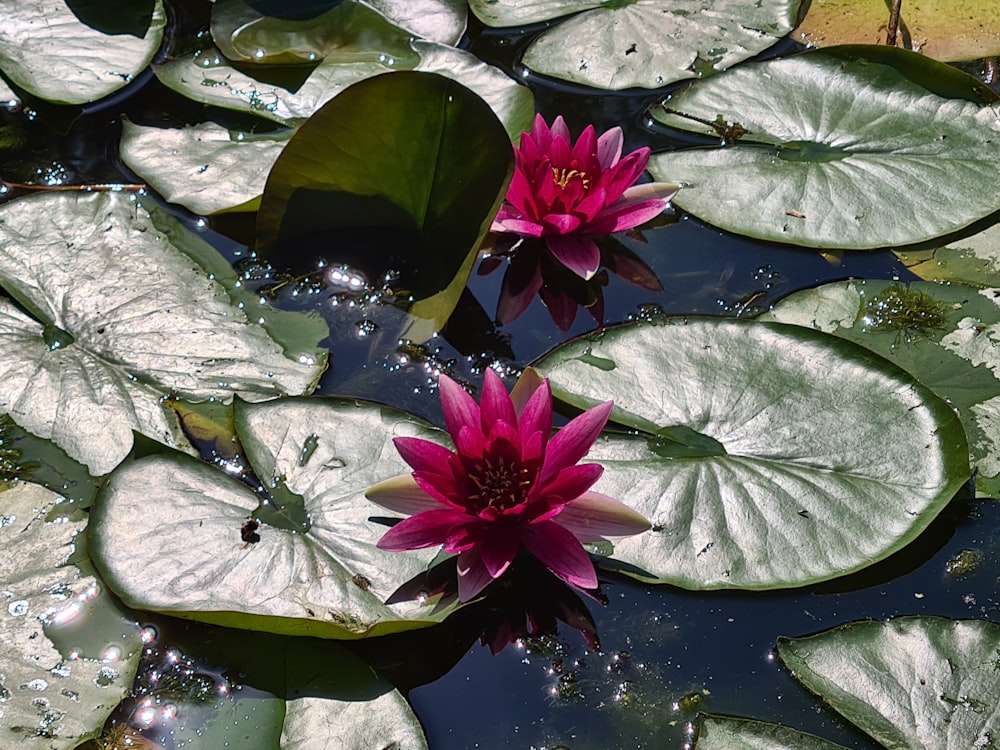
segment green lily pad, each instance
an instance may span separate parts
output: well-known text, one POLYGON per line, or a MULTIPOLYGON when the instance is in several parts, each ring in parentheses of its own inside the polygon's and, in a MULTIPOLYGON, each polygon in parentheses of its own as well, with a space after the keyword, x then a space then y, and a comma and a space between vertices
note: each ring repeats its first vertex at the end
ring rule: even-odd
MULTIPOLYGON (((257 78, 250 72, 254 66, 242 65, 240 70, 230 65, 219 51, 211 48, 154 67, 155 74, 164 85, 195 101, 248 113, 283 124, 298 125, 353 83, 378 75, 406 68, 394 60, 341 63, 326 63, 316 66, 303 82, 285 84, 267 80, 263 69, 257 78)), ((488 103, 503 123, 512 140, 530 127, 534 112, 532 93, 498 69, 484 63, 469 52, 431 42, 413 40, 408 43, 420 60, 413 70, 438 73, 454 79, 475 91, 488 103)))
MULTIPOLYGON (((109 472, 131 450, 133 429, 168 444, 187 446, 174 415, 163 407, 162 398, 169 393, 194 400, 231 399, 235 392, 254 400, 311 391, 325 366, 325 355, 312 347, 288 354, 260 323, 270 314, 253 299, 254 312, 238 307, 219 280, 235 276, 221 256, 171 218, 155 210, 152 215, 124 193, 42 193, 0 206, 0 284, 13 299, 0 299, 0 336, 6 356, 0 361, 0 409, 29 431, 54 442, 97 475, 109 472)), ((312 317, 298 316, 300 335, 322 338, 312 317)))
POLYGON ((556 18, 579 11, 584 11, 542 33, 525 51, 522 61, 529 69, 550 76, 598 88, 618 90, 633 87, 658 88, 675 81, 718 73, 769 48, 793 29, 799 14, 800 0, 763 0, 754 4, 735 0, 708 2, 704 0, 633 0, 626 2, 568 2, 561 0, 469 0, 473 12, 488 25, 511 26, 556 18))
POLYGON ((408 334, 409 339, 425 339, 444 325, 464 288, 479 248, 502 200, 514 165, 507 133, 488 105, 473 90, 437 74, 401 72, 360 81, 323 107, 298 130, 271 170, 257 217, 257 250, 289 260, 300 249, 336 241, 347 252, 357 246, 355 256, 341 254, 340 259, 373 275, 394 269, 400 272, 399 284, 415 298, 414 314, 430 321, 425 335, 408 334))
POLYGON ((660 323, 631 324, 588 335, 557 348, 535 366, 551 380, 554 396, 579 409, 613 398, 612 421, 634 432, 601 438, 588 455, 606 468, 595 489, 626 501, 654 525, 649 532, 615 542, 614 556, 622 571, 646 581, 671 583, 689 589, 741 588, 769 589, 810 584, 862 569, 913 541, 969 478, 968 450, 961 425, 949 406, 897 366, 845 340, 796 326, 709 318, 665 319, 660 323))
POLYGON ((698 728, 697 750, 844 750, 843 746, 828 741, 812 735, 795 730, 786 726, 744 718, 707 715, 699 717, 698 728))
POLYGON ((88 738, 98 736, 106 719, 129 690, 143 649, 136 625, 102 589, 102 583, 93 576, 84 550, 75 550, 85 522, 65 520, 46 522, 46 514, 55 507, 58 495, 34 484, 19 484, 2 493, 0 520, 0 587, 3 591, 0 628, 0 743, 6 747, 69 750, 88 738))
POLYGON ((995 351, 1000 337, 1000 298, 995 290, 980 290, 958 284, 914 283, 907 286, 881 281, 851 281, 829 284, 796 293, 782 300, 760 319, 811 327, 850 340, 894 361, 955 407, 968 437, 972 464, 976 469, 976 486, 979 496, 1000 497, 1000 357, 995 351))
POLYGON ((912 273, 927 281, 948 281, 984 287, 1000 285, 1000 224, 996 224, 971 236, 935 248, 914 250, 895 250, 895 254, 912 273))
POLYGON ((700 148, 654 155, 648 168, 655 178, 683 184, 673 203, 710 223, 733 232, 772 241, 826 248, 867 249, 920 242, 954 232, 1000 209, 1000 195, 994 185, 1000 162, 1000 125, 994 97, 988 107, 975 97, 988 95, 977 81, 944 65, 900 49, 855 47, 821 51, 741 66, 709 81, 693 83, 651 110, 655 119, 672 127, 723 136, 730 145, 720 148, 700 148))
POLYGON ((65 0, 0 0, 0 69, 11 82, 43 99, 60 104, 80 104, 94 101, 121 88, 148 65, 161 42, 166 21, 162 0, 139 0, 124 5, 108 2, 69 2, 65 0))
MULTIPOLYGON (((933 59, 944 61, 971 60, 1000 54, 1000 38, 994 21, 1000 14, 1000 0, 978 0, 973 5, 964 0, 936 0, 929 3, 911 3, 901 6, 901 44, 933 59)), ((793 35, 797 40, 818 47, 840 44, 885 44, 889 11, 884 0, 813 0, 804 19, 793 35)))
POLYGON ((257 405, 236 402, 236 430, 257 475, 285 511, 276 515, 248 486, 195 459, 176 452, 152 455, 124 464, 112 474, 94 505, 91 524, 94 555, 107 583, 131 606, 243 629, 326 638, 355 639, 427 626, 443 620, 455 607, 413 602, 382 604, 397 588, 426 569, 437 550, 422 550, 401 554, 380 550, 374 545, 387 528, 369 519, 381 514, 363 495, 372 484, 408 471, 390 441, 394 436, 413 435, 440 440, 445 433, 416 425, 407 415, 370 405, 324 399, 286 399, 257 405), (243 540, 242 526, 252 514, 277 525, 260 524, 257 541, 243 540), (298 524, 288 522, 300 503, 298 524))
POLYGON ((995 717, 1000 698, 1000 625, 979 621, 958 621, 935 617, 903 617, 884 622, 855 622, 806 638, 781 638, 778 642, 778 655, 801 683, 887 748, 987 748, 993 744, 996 731, 995 717))
POLYGON ((124 118, 120 152, 123 162, 138 174, 167 201, 182 205, 195 213, 205 215, 226 211, 255 210, 272 166, 293 133, 289 130, 272 133, 256 134, 230 130, 210 122, 178 128, 141 127, 124 118))

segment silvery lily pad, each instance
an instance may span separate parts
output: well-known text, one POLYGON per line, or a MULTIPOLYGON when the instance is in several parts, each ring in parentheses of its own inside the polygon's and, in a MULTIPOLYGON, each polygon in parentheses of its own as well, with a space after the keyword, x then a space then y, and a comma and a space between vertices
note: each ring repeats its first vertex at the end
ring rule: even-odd
POLYGON ((568 2, 561 0, 469 0, 473 13, 490 26, 516 26, 582 12, 543 32, 525 51, 522 62, 530 69, 546 75, 598 88, 621 89, 633 87, 656 88, 678 80, 714 74, 765 50, 790 32, 798 19, 799 0, 763 0, 754 4, 736 0, 707 3, 703 0, 633 0, 629 2, 568 2))
POLYGON ((0 69, 11 82, 43 99, 61 104, 79 104, 94 101, 122 87, 148 65, 161 42, 166 21, 162 0, 125 4, 68 2, 64 0, 0 0, 0 69))
POLYGON ((698 721, 698 739, 696 745, 697 750, 845 750, 842 746, 782 725, 742 718, 721 716, 703 715, 698 721))
POLYGON ((612 421, 634 432, 600 439, 587 457, 603 464, 606 471, 594 489, 625 501, 653 523, 651 531, 616 542, 613 555, 623 571, 644 580, 669 583, 691 589, 738 588, 766 589, 804 585, 862 569, 913 541, 969 478, 967 447, 961 424, 948 405, 897 366, 841 339, 800 327, 721 319, 666 319, 657 324, 633 324, 612 328, 566 343, 535 365, 551 381, 555 397, 579 409, 613 398, 612 421))
POLYGON ((251 534, 244 533, 243 524, 260 509, 261 496, 219 470, 180 453, 169 452, 126 463, 111 475, 92 512, 94 555, 107 581, 128 604, 181 617, 235 627, 277 633, 353 639, 427 626, 444 619, 455 607, 413 602, 383 604, 397 588, 425 570, 437 550, 391 553, 374 547, 387 527, 370 519, 382 515, 363 495, 371 485, 408 470, 390 441, 394 436, 413 435, 441 440, 444 432, 418 426, 406 415, 376 406, 324 399, 285 399, 255 406, 237 401, 236 430, 256 472, 282 508, 251 534))
POLYGON ((850 281, 833 283, 795 293, 781 301, 760 319, 813 327, 854 342, 894 361, 951 404, 960 417, 968 437, 971 459, 976 471, 976 491, 983 496, 1000 497, 1000 356, 996 347, 1000 337, 1000 291, 993 289, 980 290, 959 284, 913 283, 909 285, 876 281, 850 281))
POLYGON ((0 746, 42 750, 70 750, 86 739, 99 735, 105 720, 130 689, 142 650, 137 627, 102 589, 102 583, 92 575, 87 557, 76 549, 84 522, 61 519, 56 523, 44 520, 59 496, 34 484, 18 484, 0 495, 0 647, 0 746))
POLYGON ((497 69, 482 62, 467 52, 432 42, 415 40, 407 43, 419 60, 414 67, 402 66, 394 60, 319 64, 295 90, 254 77, 248 72, 253 66, 241 66, 242 71, 232 67, 218 50, 208 49, 155 67, 155 73, 163 84, 193 100, 220 107, 246 112, 284 124, 298 125, 352 83, 377 75, 400 69, 434 72, 454 79, 475 91, 488 102, 513 139, 529 127, 533 116, 533 99, 530 91, 497 69))
MULTIPOLYGON (((169 445, 187 445, 174 417, 160 403, 168 393, 196 400, 230 399, 235 392, 254 400, 310 391, 324 368, 325 356, 312 347, 288 354, 260 323, 268 313, 261 307, 249 315, 190 253, 202 253, 218 276, 232 272, 218 254, 168 216, 148 212, 123 193, 44 193, 0 206, 0 283, 14 300, 0 299, 0 336, 6 356, 0 361, 0 408, 33 434, 50 439, 96 474, 108 473, 131 450, 134 429, 169 445)), ((302 315, 299 330, 318 339, 315 321, 302 315)))
POLYGON ((997 706, 1000 702, 1000 625, 981 621, 958 621, 935 617, 903 617, 884 622, 855 622, 807 638, 781 638, 778 643, 778 654, 797 679, 824 701, 887 748, 988 748, 995 743, 997 706))
POLYGON ((652 109, 653 118, 669 126, 722 137, 730 145, 720 148, 699 148, 653 155, 648 168, 656 179, 678 182, 683 186, 673 203, 713 225, 741 234, 771 241, 826 248, 867 249, 920 242, 954 232, 1000 209, 1000 195, 994 185, 1000 162, 1000 121, 997 104, 975 80, 943 65, 897 48, 870 53, 866 48, 839 48, 741 66, 711 80, 691 84, 652 109))
POLYGON ((121 149, 122 160, 145 179, 165 200, 182 205, 195 213, 205 215, 228 210, 254 210, 271 168, 294 131, 286 130, 273 133, 257 134, 231 130, 210 122, 178 128, 161 128, 136 125, 126 118, 123 122, 121 149))

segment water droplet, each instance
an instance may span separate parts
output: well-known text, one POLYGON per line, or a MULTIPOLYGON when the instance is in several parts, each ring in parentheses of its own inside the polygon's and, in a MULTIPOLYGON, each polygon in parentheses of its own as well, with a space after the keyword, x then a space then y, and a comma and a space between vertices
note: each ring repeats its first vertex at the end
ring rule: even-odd
POLYGON ((378 328, 377 324, 373 321, 369 319, 364 319, 355 323, 355 335, 359 338, 363 338, 372 334, 379 329, 378 328))
POLYGON ((22 689, 39 692, 47 689, 48 685, 47 681, 41 678, 37 678, 21 685, 20 688, 22 689))
POLYGON ((18 600, 8 605, 8 612, 10 616, 15 617, 23 616, 28 612, 29 604, 27 600, 18 600))

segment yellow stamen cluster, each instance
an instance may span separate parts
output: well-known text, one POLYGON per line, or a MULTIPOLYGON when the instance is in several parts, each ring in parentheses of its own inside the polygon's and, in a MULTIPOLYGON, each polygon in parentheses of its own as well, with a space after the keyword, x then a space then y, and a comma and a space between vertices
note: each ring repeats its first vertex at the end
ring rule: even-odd
POLYGON ((581 180, 583 189, 589 191, 590 183, 590 179, 585 172, 574 169, 552 167, 554 181, 557 186, 562 189, 566 188, 570 181, 577 179, 581 180))

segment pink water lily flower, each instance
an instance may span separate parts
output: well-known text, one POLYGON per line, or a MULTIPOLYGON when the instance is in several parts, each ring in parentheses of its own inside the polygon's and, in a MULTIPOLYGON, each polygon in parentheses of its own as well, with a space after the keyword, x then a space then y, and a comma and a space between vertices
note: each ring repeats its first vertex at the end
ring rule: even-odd
POLYGON ((635 227, 658 215, 677 191, 677 185, 665 183, 634 184, 644 171, 650 156, 650 148, 641 148, 622 157, 623 136, 621 128, 615 127, 598 137, 592 125, 585 128, 576 142, 572 144, 568 127, 561 116, 557 116, 550 129, 541 115, 536 115, 531 131, 522 134, 519 147, 515 151, 515 172, 505 200, 492 225, 492 231, 513 233, 525 237, 544 237, 549 250, 557 260, 582 278, 589 279, 596 273, 600 264, 600 250, 588 235, 602 235, 635 227))
POLYGON ((378 548, 399 551, 443 545, 445 552, 457 553, 459 599, 469 601, 507 570, 523 546, 565 583, 588 590, 598 586, 594 566, 580 542, 641 533, 650 527, 644 518, 615 499, 589 490, 604 471, 599 464, 579 464, 605 425, 613 407, 610 401, 582 413, 552 436, 552 398, 548 382, 529 367, 510 396, 493 370, 486 370, 481 405, 446 375, 439 378, 444 418, 456 451, 423 439, 404 437, 393 440, 400 454, 414 472, 382 482, 369 490, 366 497, 381 506, 411 516, 394 525, 378 542, 378 548))

